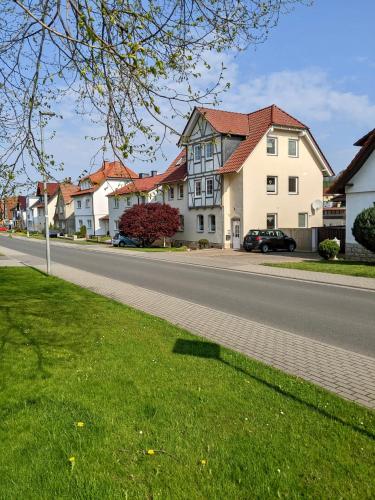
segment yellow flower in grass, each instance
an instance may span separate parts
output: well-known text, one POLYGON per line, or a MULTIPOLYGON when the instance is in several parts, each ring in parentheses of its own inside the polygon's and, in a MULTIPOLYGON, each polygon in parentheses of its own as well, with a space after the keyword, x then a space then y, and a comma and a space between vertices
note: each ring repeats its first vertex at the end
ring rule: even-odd
POLYGON ((206 465, 207 464, 207 460, 205 459, 201 459, 199 462, 200 465, 206 465))
POLYGON ((70 461, 71 466, 74 466, 75 462, 75 458, 76 457, 72 456, 68 458, 69 463, 70 461))
POLYGON ((76 423, 76 426, 79 428, 81 428, 85 426, 85 423, 81 421, 80 421, 76 423))
POLYGON ((152 449, 148 449, 147 452, 148 455, 155 455, 155 450, 152 449))

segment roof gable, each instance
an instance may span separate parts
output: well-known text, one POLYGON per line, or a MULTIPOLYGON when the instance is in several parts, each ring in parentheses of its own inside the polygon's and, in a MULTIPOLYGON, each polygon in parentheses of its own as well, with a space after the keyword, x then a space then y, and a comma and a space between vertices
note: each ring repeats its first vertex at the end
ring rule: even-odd
POLYGON ((105 180, 110 178, 115 179, 135 179, 139 177, 134 171, 119 161, 115 161, 111 162, 107 161, 104 161, 100 169, 93 173, 86 176, 80 180, 79 184, 85 181, 89 180, 92 185, 98 185, 102 184, 105 180))
MULTIPOLYGON (((59 188, 59 183, 57 182, 51 183, 53 182, 47 182, 47 195, 50 197, 54 196, 57 192, 59 188)), ((44 183, 40 181, 39 181, 37 185, 37 191, 36 196, 40 196, 44 194, 44 183)))
POLYGON ((164 177, 166 173, 152 176, 141 178, 136 179, 122 187, 117 189, 111 193, 107 195, 108 197, 115 196, 130 194, 135 193, 149 192, 154 190, 160 184, 164 177))
POLYGON ((354 144, 355 145, 361 146, 361 148, 357 153, 351 162, 348 166, 339 176, 336 180, 329 188, 328 192, 332 194, 340 193, 344 193, 346 185, 362 167, 375 149, 375 129, 373 129, 354 144))

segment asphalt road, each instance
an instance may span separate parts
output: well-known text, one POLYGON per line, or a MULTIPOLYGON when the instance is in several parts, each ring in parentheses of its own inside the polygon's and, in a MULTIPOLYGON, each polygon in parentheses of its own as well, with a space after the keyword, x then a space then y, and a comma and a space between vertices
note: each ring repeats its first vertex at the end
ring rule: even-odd
MULTIPOLYGON (((52 243, 51 248, 52 261, 118 280, 128 283, 177 297, 268 325, 370 356, 375 357, 375 292, 290 280, 237 272, 148 259, 122 254, 113 254, 68 244, 63 247, 52 243)), ((44 245, 40 243, 1 237, 0 246, 14 249, 35 256, 44 258, 44 245)))

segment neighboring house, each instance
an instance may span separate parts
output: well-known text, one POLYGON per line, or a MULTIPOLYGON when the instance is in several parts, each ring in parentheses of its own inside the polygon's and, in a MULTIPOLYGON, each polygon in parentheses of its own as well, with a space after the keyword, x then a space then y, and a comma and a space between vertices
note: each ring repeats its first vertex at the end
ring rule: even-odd
POLYGON ((325 227, 334 226, 345 226, 346 212, 346 201, 345 194, 331 194, 325 189, 323 199, 323 224, 325 227))
POLYGON ((70 182, 64 182, 60 183, 57 195, 57 199, 56 208, 53 220, 55 227, 65 234, 72 234, 75 232, 75 228, 74 201, 71 195, 75 193, 80 189, 77 185, 75 185, 70 182))
POLYGON ((16 195, 0 200, 0 224, 5 225, 11 228, 17 227, 21 228, 25 227, 26 216, 25 212, 26 206, 26 197, 21 195, 16 195))
POLYGON ((185 232, 190 233, 194 231, 194 227, 189 230, 188 226, 195 223, 194 217, 189 217, 189 212, 187 200, 187 176, 186 153, 184 148, 173 161, 164 174, 164 177, 160 183, 163 188, 163 201, 178 209, 180 213, 180 231, 175 235, 174 239, 179 240, 184 238, 185 232))
POLYGON ((118 188, 134 181, 139 175, 118 161, 104 161, 102 167, 97 171, 85 177, 79 181, 79 190, 71 195, 74 200, 75 230, 79 231, 82 226, 86 226, 88 235, 105 235, 109 234, 109 225, 108 202, 107 195, 114 192, 118 188))
MULTIPOLYGON (((45 229, 45 216, 44 193, 44 182, 38 182, 37 187, 36 195, 27 198, 27 205, 26 209, 27 215, 27 229, 30 231, 34 231, 43 232, 45 229)), ((49 224, 53 223, 53 219, 55 212, 57 200, 57 194, 59 187, 59 183, 52 182, 48 182, 47 185, 48 212, 49 220, 49 224)))
POLYGON ((352 228, 356 217, 362 210, 375 206, 375 128, 353 144, 361 148, 347 168, 342 172, 334 183, 330 188, 330 193, 338 193, 345 194, 346 198, 346 237, 345 252, 348 256, 366 260, 370 258, 375 259, 374 254, 368 251, 356 242, 352 233, 352 228))
POLYGON ((13 228, 17 228, 22 229, 26 228, 26 196, 20 195, 15 197, 15 201, 13 206, 11 210, 12 217, 11 224, 13 228))
POLYGON ((140 177, 122 187, 107 195, 108 200, 109 222, 109 230, 111 237, 118 231, 120 219, 125 211, 134 205, 148 203, 163 202, 163 190, 160 185, 166 173, 160 174, 153 170, 150 175, 144 174, 140 174, 140 177))
POLYGON ((331 168, 307 126, 274 105, 246 114, 203 108, 194 108, 178 144, 186 149, 186 167, 180 166, 180 177, 169 182, 182 196, 167 201, 173 206, 184 207, 184 230, 176 234, 175 239, 188 242, 195 242, 202 238, 208 239, 212 246, 239 248, 247 231, 252 228, 307 228, 323 226, 323 177, 333 175, 331 168))

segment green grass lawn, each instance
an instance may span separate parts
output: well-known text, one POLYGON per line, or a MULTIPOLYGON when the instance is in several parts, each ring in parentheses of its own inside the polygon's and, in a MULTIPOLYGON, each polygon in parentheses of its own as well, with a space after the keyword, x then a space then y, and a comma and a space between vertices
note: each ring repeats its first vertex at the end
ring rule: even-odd
POLYGON ((340 274, 352 276, 375 278, 375 263, 364 263, 340 260, 334 261, 325 261, 311 261, 280 263, 263 263, 267 266, 302 270, 319 272, 323 272, 335 274, 340 274))
POLYGON ((0 499, 209 499, 296 498, 375 498, 374 438, 375 432, 374 413, 339 398, 319 388, 198 338, 164 321, 137 311, 73 285, 26 268, 0 268, 0 499))

